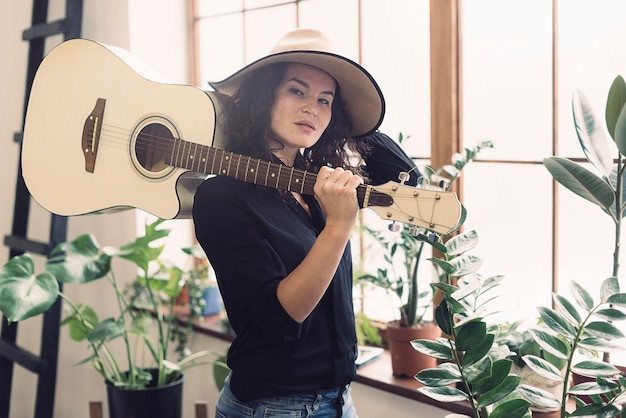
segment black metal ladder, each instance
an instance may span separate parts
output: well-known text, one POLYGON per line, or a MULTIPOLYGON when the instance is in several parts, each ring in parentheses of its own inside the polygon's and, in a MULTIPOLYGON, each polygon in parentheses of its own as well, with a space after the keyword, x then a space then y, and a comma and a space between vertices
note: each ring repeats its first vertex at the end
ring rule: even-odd
MULTIPOLYGON (((35 354, 21 347, 16 344, 18 323, 9 324, 6 318, 2 318, 2 327, 0 331, 0 418, 9 418, 14 365, 18 365, 33 373, 38 375, 34 413, 35 418, 53 418, 57 370, 59 335, 59 325, 61 314, 61 303, 58 299, 51 309, 43 315, 40 349, 39 353, 35 354)), ((22 40, 29 42, 29 49, 24 107, 24 121, 31 88, 36 71, 44 56, 46 38, 55 35, 63 35, 64 40, 80 37, 82 26, 83 0, 66 0, 66 9, 65 18, 48 22, 48 12, 49 0, 33 0, 31 27, 23 31, 22 40)), ((49 242, 38 242, 28 239, 27 235, 31 198, 23 179, 21 161, 18 165, 14 205, 14 211, 11 235, 5 236, 4 243, 9 249, 10 257, 26 252, 46 256, 55 245, 66 240, 67 232, 67 218, 52 214, 49 235, 49 242)), ((15 133, 14 140, 21 148, 22 133, 15 133)))

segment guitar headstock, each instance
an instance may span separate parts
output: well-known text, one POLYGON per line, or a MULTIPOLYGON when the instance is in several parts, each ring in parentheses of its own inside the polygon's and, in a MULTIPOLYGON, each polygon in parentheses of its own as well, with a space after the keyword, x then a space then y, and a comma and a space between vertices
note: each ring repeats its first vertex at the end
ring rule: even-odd
POLYGON ((373 210, 383 219, 405 223, 429 230, 444 235, 450 233, 457 225, 462 215, 462 206, 456 194, 457 193, 410 186, 391 181, 382 185, 376 186, 367 186, 371 189, 365 206, 373 210))

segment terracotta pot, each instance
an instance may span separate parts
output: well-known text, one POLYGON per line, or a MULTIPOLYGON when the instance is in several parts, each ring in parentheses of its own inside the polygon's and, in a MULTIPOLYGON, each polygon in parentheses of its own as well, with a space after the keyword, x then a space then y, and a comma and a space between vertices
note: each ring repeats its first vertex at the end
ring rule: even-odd
POLYGON ((437 325, 433 322, 427 322, 412 328, 399 327, 397 321, 388 322, 386 332, 389 345, 389 350, 392 363, 392 372, 394 376, 403 377, 413 377, 420 371, 427 368, 433 368, 437 367, 437 359, 420 353, 413 348, 411 344, 411 340, 422 339, 429 339, 434 340, 441 336, 441 331, 437 325))

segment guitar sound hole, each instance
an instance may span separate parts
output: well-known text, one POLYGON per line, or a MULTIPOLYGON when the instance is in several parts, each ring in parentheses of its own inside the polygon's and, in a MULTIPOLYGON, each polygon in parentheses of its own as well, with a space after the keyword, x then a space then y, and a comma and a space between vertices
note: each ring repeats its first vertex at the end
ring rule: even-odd
POLYGON ((169 167, 165 162, 165 156, 167 148, 167 144, 170 144, 174 137, 171 131, 164 125, 156 123, 151 123, 142 128, 137 137, 136 142, 135 152, 137 160, 142 167, 152 172, 159 172, 169 167))

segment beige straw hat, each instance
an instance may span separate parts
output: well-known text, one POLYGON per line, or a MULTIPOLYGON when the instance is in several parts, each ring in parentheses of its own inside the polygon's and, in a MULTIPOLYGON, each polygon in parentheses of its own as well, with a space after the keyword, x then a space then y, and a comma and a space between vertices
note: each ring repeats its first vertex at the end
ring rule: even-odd
POLYGON ((371 75, 362 67, 355 62, 334 52, 330 38, 318 30, 301 28, 291 31, 284 35, 270 51, 268 55, 253 62, 222 81, 209 83, 215 90, 228 95, 233 95, 246 77, 255 70, 267 65, 280 62, 293 62, 306 64, 320 68, 331 75, 337 82, 341 90, 341 95, 352 124, 352 135, 357 136, 367 134, 377 129, 382 121, 385 110, 384 98, 378 85, 371 75))

